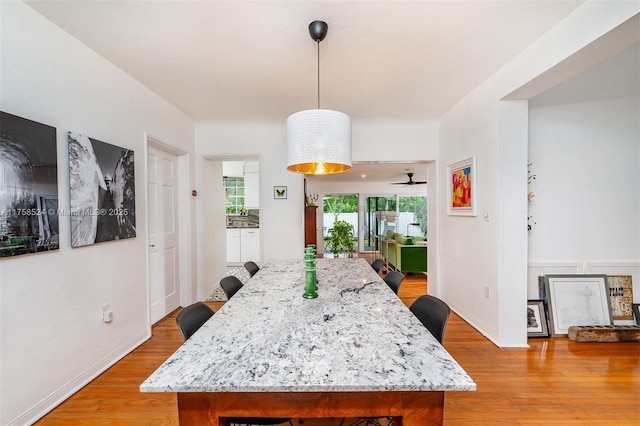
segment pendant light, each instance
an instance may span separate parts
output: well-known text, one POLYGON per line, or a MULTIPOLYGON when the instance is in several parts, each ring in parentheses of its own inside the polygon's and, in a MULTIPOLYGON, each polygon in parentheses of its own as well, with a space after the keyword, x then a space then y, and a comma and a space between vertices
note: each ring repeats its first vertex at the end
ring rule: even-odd
POLYGON ((318 100, 317 109, 301 111, 290 115, 287 119, 287 170, 299 173, 319 175, 345 172, 351 169, 351 118, 346 114, 332 110, 320 109, 320 54, 319 47, 320 43, 326 36, 329 27, 324 21, 314 21, 309 26, 309 32, 312 39, 318 44, 318 74, 317 78, 318 94, 318 100))

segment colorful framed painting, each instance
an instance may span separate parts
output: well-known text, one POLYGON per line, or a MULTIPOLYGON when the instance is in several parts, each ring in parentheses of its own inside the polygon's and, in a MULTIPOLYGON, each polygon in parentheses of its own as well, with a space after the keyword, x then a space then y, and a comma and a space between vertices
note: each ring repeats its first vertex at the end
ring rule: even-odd
POLYGON ((101 242, 132 238, 136 237, 135 200, 134 151, 104 142, 73 132, 69 132, 68 139, 71 221, 71 247, 85 246, 101 242))
POLYGON ((548 323, 543 300, 529 300, 527 304, 527 329, 528 337, 549 337, 548 323))
POLYGON ((274 186, 274 199, 287 199, 287 186, 274 186))
POLYGON ((477 188, 476 177, 477 173, 476 158, 475 156, 447 166, 447 171, 448 187, 447 191, 448 197, 448 215, 471 216, 477 216, 477 188))
POLYGON ((0 112, 0 258, 55 250, 59 250, 57 158, 56 128, 4 112, 0 112))

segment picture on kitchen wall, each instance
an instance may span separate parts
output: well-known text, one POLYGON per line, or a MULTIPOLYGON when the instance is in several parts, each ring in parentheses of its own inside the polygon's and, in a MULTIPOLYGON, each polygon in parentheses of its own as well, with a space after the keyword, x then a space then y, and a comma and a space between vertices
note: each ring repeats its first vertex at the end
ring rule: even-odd
POLYGON ((462 161, 447 166, 448 192, 449 196, 448 205, 448 215, 476 216, 477 212, 476 157, 471 157, 462 161))
POLYGON ((71 246, 78 247, 109 241, 136 237, 135 220, 135 190, 134 167, 134 151, 103 142, 77 133, 69 132, 68 139, 70 186, 71 246))
POLYGON ((59 249, 57 163, 56 128, 0 111, 0 257, 10 257, 25 254, 55 250, 59 249))

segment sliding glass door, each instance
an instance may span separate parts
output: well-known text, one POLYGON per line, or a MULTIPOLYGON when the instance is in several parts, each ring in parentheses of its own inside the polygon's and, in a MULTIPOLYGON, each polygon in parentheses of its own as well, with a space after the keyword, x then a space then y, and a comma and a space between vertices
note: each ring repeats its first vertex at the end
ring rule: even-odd
POLYGON ((396 230, 396 222, 397 218, 396 211, 396 195, 391 196, 370 196, 366 198, 364 217, 364 251, 378 251, 376 235, 383 235, 389 230, 396 230))

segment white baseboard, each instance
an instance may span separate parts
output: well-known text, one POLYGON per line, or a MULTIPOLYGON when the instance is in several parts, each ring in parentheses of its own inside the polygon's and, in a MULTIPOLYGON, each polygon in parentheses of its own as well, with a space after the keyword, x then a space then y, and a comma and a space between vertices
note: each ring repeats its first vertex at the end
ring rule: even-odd
POLYGON ((491 333, 486 330, 486 327, 479 323, 473 319, 463 311, 454 306, 450 306, 451 310, 454 312, 477 331, 482 334, 485 338, 491 342, 496 346, 500 348, 511 347, 516 347, 525 348, 529 347, 525 340, 524 344, 520 339, 514 339, 500 340, 495 338, 491 333))
POLYGON ((60 387, 31 408, 14 419, 9 421, 8 426, 16 426, 31 425, 67 399, 72 395, 90 382, 150 338, 151 334, 150 329, 140 333, 111 352, 79 375, 60 387))

